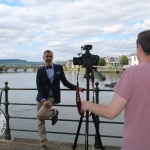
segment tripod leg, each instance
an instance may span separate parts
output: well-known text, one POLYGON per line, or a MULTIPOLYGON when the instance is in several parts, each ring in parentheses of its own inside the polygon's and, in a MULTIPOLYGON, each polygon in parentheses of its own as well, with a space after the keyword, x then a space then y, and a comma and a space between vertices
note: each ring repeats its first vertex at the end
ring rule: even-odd
POLYGON ((76 146, 79 134, 82 122, 83 118, 83 116, 81 116, 80 119, 77 131, 74 143, 73 147, 72 145, 73 150, 76 150, 74 149, 78 146, 76 146))
POLYGON ((88 136, 89 126, 88 122, 89 124, 89 111, 86 111, 86 121, 85 134, 85 150, 88 150, 88 136))
POLYGON ((100 139, 100 134, 98 128, 98 124, 96 124, 96 119, 94 114, 92 113, 93 122, 95 126, 96 132, 100 146, 100 149, 103 150, 106 148, 102 145, 101 137, 100 139))

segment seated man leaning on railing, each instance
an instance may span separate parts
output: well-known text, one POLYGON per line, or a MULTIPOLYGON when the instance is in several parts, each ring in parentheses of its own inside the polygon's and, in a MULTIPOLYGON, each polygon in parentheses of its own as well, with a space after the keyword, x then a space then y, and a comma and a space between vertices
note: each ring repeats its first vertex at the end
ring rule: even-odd
MULTIPOLYGON (((60 103, 60 80, 63 84, 63 85, 71 89, 76 89, 76 86, 72 84, 66 79, 62 66, 57 64, 52 64, 53 57, 53 53, 49 50, 46 50, 44 53, 43 58, 45 62, 45 66, 42 67, 38 69, 37 74, 36 81, 38 92, 36 100, 37 100, 37 110, 38 126, 38 130, 40 138, 41 146, 41 150, 47 150, 46 127, 45 129, 45 120, 51 118, 52 116, 52 125, 55 125, 57 121, 59 111, 55 109, 50 109, 52 108, 54 104, 60 103)), ((79 86, 79 90, 82 91, 85 89, 80 87, 79 86)))

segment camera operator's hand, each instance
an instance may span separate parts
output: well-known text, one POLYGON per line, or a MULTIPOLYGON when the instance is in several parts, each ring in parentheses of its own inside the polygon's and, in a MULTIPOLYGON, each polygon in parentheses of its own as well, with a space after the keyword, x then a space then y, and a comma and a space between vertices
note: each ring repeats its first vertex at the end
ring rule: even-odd
POLYGON ((50 108, 50 103, 46 100, 45 99, 42 103, 45 108, 50 108))
POLYGON ((90 109, 89 108, 91 104, 91 102, 89 101, 81 101, 82 111, 86 111, 90 109))
POLYGON ((83 93, 83 92, 85 89, 86 88, 80 87, 79 86, 79 91, 83 93))

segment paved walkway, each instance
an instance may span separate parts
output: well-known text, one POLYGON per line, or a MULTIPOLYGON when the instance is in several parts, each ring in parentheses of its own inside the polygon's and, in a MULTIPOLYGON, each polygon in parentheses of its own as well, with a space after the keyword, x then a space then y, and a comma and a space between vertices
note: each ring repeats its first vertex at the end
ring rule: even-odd
MULTIPOLYGON (((0 150, 40 150, 39 141, 39 140, 32 139, 28 139, 16 138, 10 141, 7 141, 0 138, 0 150)), ((72 150, 72 147, 73 143, 58 142, 54 142, 50 141, 48 143, 48 150, 72 150)), ((106 146, 105 145, 105 150, 118 150, 122 149, 120 147, 106 146)), ((83 144, 78 144, 76 150, 85 150, 85 145, 83 144)), ((95 150, 93 145, 89 145, 89 146, 88 150, 95 150)))

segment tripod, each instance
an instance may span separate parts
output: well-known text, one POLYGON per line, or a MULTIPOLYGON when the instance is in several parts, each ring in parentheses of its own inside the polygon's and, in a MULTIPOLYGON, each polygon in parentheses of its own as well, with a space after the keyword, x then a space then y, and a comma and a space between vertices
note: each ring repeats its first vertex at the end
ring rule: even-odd
MULTIPOLYGON (((86 117, 85 132, 85 150, 88 150, 88 135, 89 123, 88 125, 89 121, 89 111, 86 111, 86 117)), ((89 100, 89 81, 91 77, 90 74, 91 72, 93 75, 93 72, 91 68, 86 68, 86 72, 84 76, 85 79, 86 77, 87 83, 87 88, 86 99, 89 100)), ((96 123, 96 118, 94 114, 92 112, 92 117, 94 125, 95 126, 96 132, 100 146, 100 149, 102 150, 106 149, 105 148, 102 144, 98 128, 98 125, 96 123)), ((76 135, 74 143, 73 147, 72 145, 73 150, 75 150, 78 138, 81 126, 83 120, 83 116, 81 116, 80 119, 76 135)), ((99 76, 102 77, 102 76, 103 75, 99 76)))

